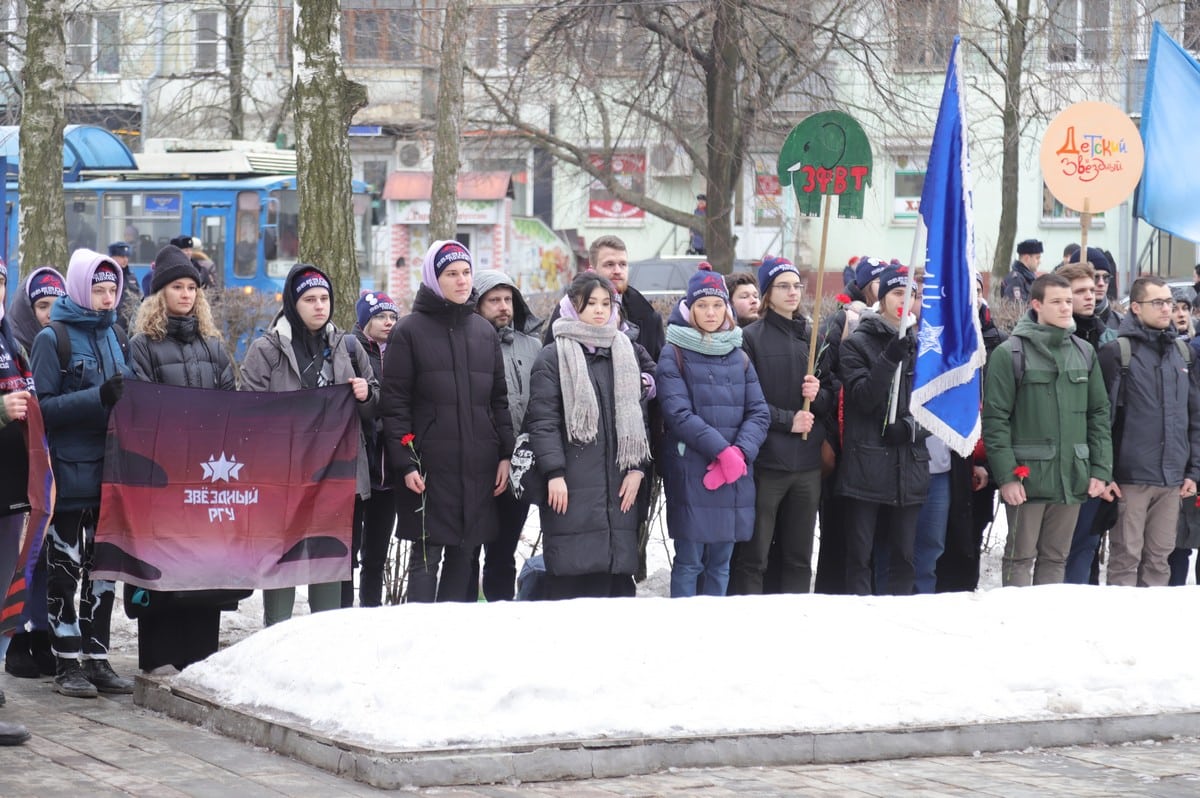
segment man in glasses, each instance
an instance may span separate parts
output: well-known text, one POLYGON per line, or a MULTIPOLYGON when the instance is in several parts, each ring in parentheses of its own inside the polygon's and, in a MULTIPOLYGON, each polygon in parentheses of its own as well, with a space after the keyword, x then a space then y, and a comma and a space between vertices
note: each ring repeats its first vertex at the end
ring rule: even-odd
POLYGON ((1160 277, 1150 276, 1135 280, 1130 295, 1130 312, 1121 323, 1118 340, 1100 348, 1100 363, 1113 407, 1114 468, 1110 491, 1120 500, 1116 523, 1111 532, 1107 584, 1129 586, 1167 586, 1170 573, 1168 558, 1174 547, 1181 500, 1195 500, 1200 472, 1200 385, 1191 366, 1191 353, 1186 343, 1178 338, 1171 320, 1174 302, 1170 289, 1160 277))

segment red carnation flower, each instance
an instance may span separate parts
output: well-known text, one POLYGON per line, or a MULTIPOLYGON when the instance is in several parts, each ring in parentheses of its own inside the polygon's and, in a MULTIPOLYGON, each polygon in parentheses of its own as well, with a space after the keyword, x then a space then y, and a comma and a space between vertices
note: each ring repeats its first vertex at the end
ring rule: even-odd
POLYGON ((1013 469, 1013 473, 1018 479, 1022 480, 1030 475, 1030 470, 1028 466, 1024 465, 1018 465, 1013 469))
POLYGON ((412 444, 415 439, 415 435, 412 433, 408 433, 402 437, 400 442, 402 446, 408 446, 412 444))
POLYGON ((835 300, 841 304, 845 305, 851 303, 851 298, 847 294, 841 293, 836 295, 835 300))

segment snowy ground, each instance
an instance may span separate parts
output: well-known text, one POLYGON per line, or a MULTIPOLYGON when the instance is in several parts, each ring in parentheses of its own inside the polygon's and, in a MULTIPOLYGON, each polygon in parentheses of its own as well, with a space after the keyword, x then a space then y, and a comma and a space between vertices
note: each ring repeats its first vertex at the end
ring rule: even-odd
MULTIPOLYGON (((997 590, 1003 516, 992 533, 978 593, 896 598, 859 598, 809 595, 667 600, 669 545, 655 534, 649 548, 651 578, 639 588, 639 600, 423 605, 346 610, 305 617, 301 599, 294 620, 261 632, 259 595, 223 619, 223 641, 237 642, 175 678, 180 685, 203 688, 231 704, 288 712, 327 733, 396 748, 502 744, 562 738, 868 728, 1200 709, 1200 683, 1191 672, 1200 655, 1200 640, 1178 621, 1200 613, 1200 591, 1190 588, 1144 590, 1066 586, 997 590)), ((125 619, 113 622, 116 646, 136 646, 135 626, 125 619)), ((531 516, 527 545, 536 539, 536 518, 531 516)))

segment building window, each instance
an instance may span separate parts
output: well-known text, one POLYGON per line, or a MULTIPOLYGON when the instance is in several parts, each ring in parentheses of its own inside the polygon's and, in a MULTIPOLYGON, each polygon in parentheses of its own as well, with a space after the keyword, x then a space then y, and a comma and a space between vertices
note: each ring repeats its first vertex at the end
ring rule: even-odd
POLYGON ((958 0, 896 0, 897 28, 897 64, 902 67, 917 68, 943 69, 947 66, 954 33, 958 28, 958 0))
POLYGON ((470 23, 471 34, 470 49, 470 59, 473 67, 478 70, 490 70, 504 68, 511 70, 518 68, 527 51, 527 29, 530 22, 529 13, 523 9, 502 9, 491 7, 475 7, 471 9, 470 23))
MULTIPOLYGON (((1059 223, 1064 223, 1069 226, 1078 226, 1080 214, 1064 205, 1056 199, 1043 181, 1042 190, 1042 223, 1052 227, 1059 223)), ((1104 212, 1091 214, 1091 226, 1104 226, 1104 212)))
POLYGON ((1200 0, 1184 0, 1183 7, 1183 34, 1182 43, 1185 48, 1193 53, 1200 51, 1200 0))
POLYGON ((1047 30, 1049 62, 1065 64, 1088 64, 1102 61, 1107 57, 1109 18, 1109 0, 1050 0, 1047 30))
POLYGON ((399 64, 419 61, 419 43, 417 39, 417 11, 412 0, 346 0, 342 5, 343 22, 342 29, 343 54, 348 63, 399 64))
POLYGON ((896 159, 893 184, 892 219, 899 222, 913 222, 919 215, 920 203, 926 172, 926 165, 923 157, 918 157, 899 155, 896 159))
POLYGON ((117 76, 120 71, 120 16, 115 13, 70 15, 67 20, 67 62, 74 75, 117 76))
POLYGON ((216 70, 222 63, 222 37, 220 32, 221 22, 221 14, 216 11, 204 11, 194 13, 195 32, 194 36, 195 50, 195 65, 197 70, 206 71, 216 70))

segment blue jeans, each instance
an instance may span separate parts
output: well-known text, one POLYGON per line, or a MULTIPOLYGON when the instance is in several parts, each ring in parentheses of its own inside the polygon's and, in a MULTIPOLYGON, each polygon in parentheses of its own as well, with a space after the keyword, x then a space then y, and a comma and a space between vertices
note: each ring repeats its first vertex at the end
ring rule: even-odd
POLYGON ((1071 547, 1065 566, 1064 584, 1090 584, 1093 563, 1100 541, 1100 536, 1091 532, 1101 499, 1097 498, 1090 498, 1081 505, 1072 540, 1071 547))
POLYGON ((951 481, 949 472, 931 474, 927 498, 918 515, 914 548, 914 594, 930 594, 936 591, 936 565, 945 548, 950 502, 951 481))
POLYGON ((676 539, 674 543, 675 555, 671 573, 671 598, 697 596, 701 574, 703 578, 701 590, 703 595, 725 596, 729 579, 730 560, 734 547, 733 543, 700 544, 676 539))

